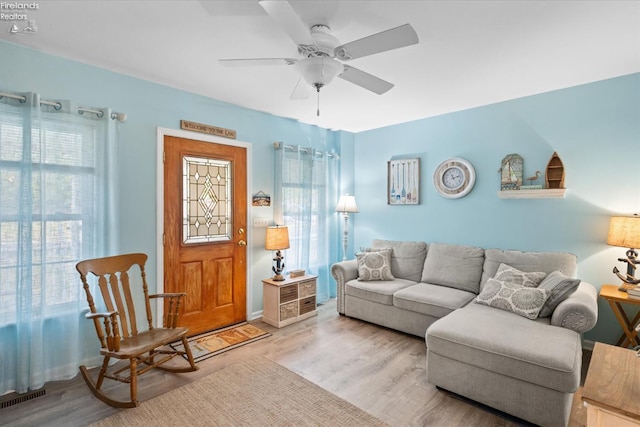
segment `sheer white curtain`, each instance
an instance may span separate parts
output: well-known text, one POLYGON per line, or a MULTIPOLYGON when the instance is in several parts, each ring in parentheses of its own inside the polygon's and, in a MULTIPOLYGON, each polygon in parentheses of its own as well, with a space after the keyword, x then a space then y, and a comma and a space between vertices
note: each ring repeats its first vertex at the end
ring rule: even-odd
POLYGON ((338 191, 338 159, 336 155, 318 151, 312 148, 277 144, 275 152, 275 168, 274 215, 277 225, 287 225, 289 229, 290 247, 285 253, 285 263, 287 271, 294 269, 305 269, 307 273, 318 275, 317 286, 317 299, 319 303, 328 300, 335 291, 331 293, 332 282, 330 276, 330 222, 335 216, 333 211, 338 191))
POLYGON ((83 109, 67 101, 42 101, 37 93, 3 93, 0 103, 0 393, 14 390, 20 393, 40 388, 48 381, 72 378, 77 374, 79 364, 99 364, 99 345, 91 322, 83 318, 88 305, 75 266, 79 260, 110 254, 114 251, 116 234, 115 157, 117 150, 116 124, 108 109, 83 109))

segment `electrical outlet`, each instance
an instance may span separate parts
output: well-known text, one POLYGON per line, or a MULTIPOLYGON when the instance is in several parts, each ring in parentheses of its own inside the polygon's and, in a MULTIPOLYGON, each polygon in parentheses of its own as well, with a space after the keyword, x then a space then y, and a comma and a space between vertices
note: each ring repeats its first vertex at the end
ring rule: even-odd
POLYGON ((254 227, 259 228, 267 228, 269 225, 270 220, 267 218, 254 218, 253 225, 254 227))

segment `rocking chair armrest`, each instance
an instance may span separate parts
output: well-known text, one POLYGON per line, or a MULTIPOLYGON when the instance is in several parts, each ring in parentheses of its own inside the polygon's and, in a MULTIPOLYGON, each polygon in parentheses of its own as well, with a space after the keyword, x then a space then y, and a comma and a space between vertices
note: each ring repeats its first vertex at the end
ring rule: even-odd
POLYGON ((120 315, 118 311, 110 311, 112 312, 90 313, 85 314, 85 318, 89 319, 93 319, 96 326, 96 331, 101 344, 102 348, 106 348, 110 351, 120 351, 120 339, 118 321, 120 315), (104 325, 102 329, 98 325, 98 319, 100 318, 104 319, 104 325))
POLYGON ((179 292, 177 293, 162 293, 149 295, 149 298, 165 298, 178 297, 182 297, 186 296, 186 292, 179 292))
POLYGON ((109 318, 115 315, 119 316, 119 312, 117 311, 113 311, 109 312, 88 313, 85 316, 86 319, 105 318, 109 318))
POLYGON ((176 293, 164 293, 149 295, 149 299, 154 298, 168 298, 168 307, 165 308, 163 323, 163 327, 168 328, 174 328, 178 326, 178 319, 180 315, 180 306, 183 299, 187 295, 186 292, 178 292, 176 293))

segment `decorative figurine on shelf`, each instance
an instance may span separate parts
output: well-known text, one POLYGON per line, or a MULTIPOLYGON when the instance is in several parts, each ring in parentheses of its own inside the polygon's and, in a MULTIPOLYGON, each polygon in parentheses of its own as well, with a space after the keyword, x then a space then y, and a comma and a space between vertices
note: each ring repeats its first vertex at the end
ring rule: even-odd
POLYGON ((531 176, 525 179, 529 181, 529 185, 522 185, 520 189, 523 190, 535 190, 542 189, 542 185, 540 184, 533 184, 533 181, 537 181, 541 173, 538 169, 533 177, 531 176))
POLYGON ((537 170, 535 173, 535 176, 531 176, 525 179, 529 181, 530 185, 533 185, 533 181, 537 181, 539 178, 540 173, 541 175, 541 171, 537 170))
POLYGON ((555 151, 549 160, 546 171, 545 180, 546 188, 553 189, 561 189, 565 188, 565 171, 563 163, 558 154, 555 151))

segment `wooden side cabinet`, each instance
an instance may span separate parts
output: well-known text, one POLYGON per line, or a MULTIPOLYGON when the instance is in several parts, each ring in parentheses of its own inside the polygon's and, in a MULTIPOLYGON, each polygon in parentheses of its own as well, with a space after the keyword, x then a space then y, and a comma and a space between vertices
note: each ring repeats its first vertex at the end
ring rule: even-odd
POLYGON ((587 427, 628 427, 640 425, 640 404, 637 387, 640 382, 640 367, 638 358, 635 351, 623 348, 596 342, 582 393, 582 399, 587 408, 587 427))
POLYGON ((313 316, 317 315, 316 286, 316 282, 317 276, 308 275, 292 278, 287 278, 283 281, 275 281, 271 279, 263 279, 263 315, 262 320, 267 323, 278 328, 294 323, 313 316))

